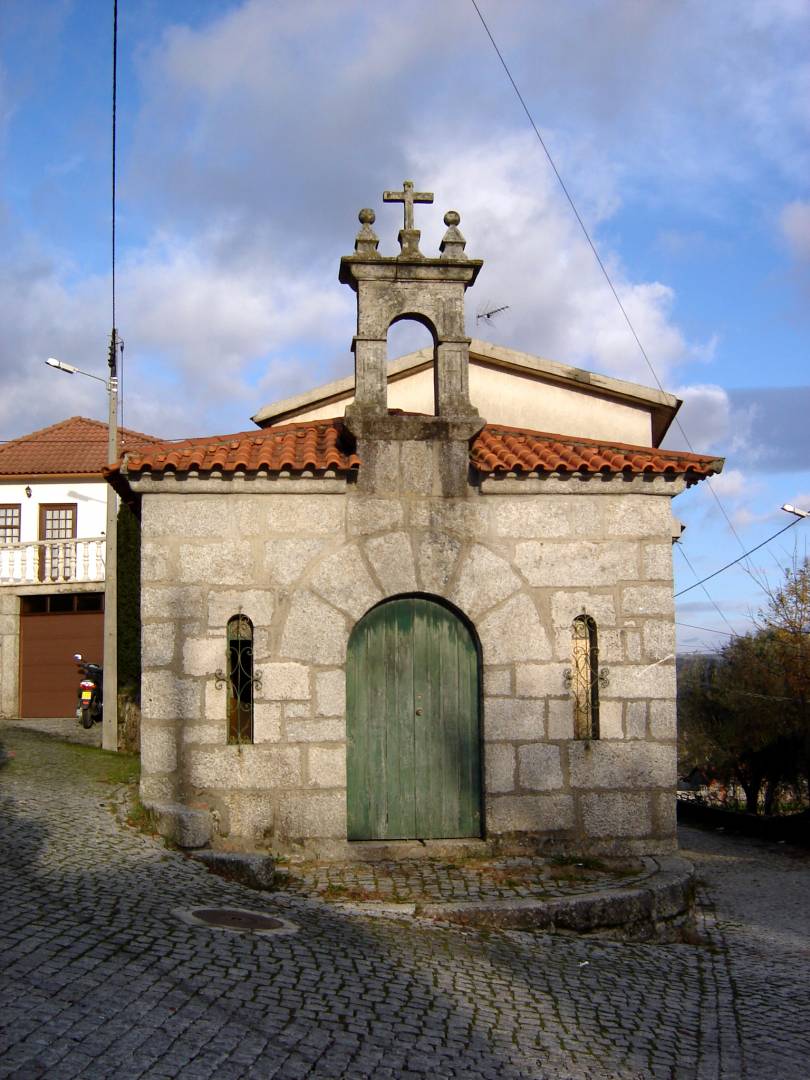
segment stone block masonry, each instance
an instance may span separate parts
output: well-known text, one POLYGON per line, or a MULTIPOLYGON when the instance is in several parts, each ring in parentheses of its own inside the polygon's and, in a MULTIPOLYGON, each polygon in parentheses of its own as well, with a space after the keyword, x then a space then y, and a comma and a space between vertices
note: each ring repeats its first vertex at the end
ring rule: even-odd
POLYGON ((355 849, 346 839, 346 653, 351 629, 374 605, 400 594, 421 594, 443 601, 469 621, 480 647, 483 844, 510 847, 551 844, 573 851, 655 853, 674 847, 674 816, 665 809, 674 795, 675 729, 670 540, 673 528, 669 492, 660 485, 627 493, 625 481, 602 482, 597 493, 575 482, 549 496, 531 485, 471 488, 463 498, 430 495, 430 477, 384 497, 335 480, 300 478, 293 491, 222 494, 221 481, 197 479, 193 495, 148 484, 143 487, 143 798, 150 803, 208 808, 216 846, 351 858, 355 849), (584 613, 596 623, 605 678, 599 740, 574 739, 573 701, 565 673, 571 668, 572 621, 584 613), (253 623, 255 687, 252 741, 238 746, 227 742, 226 625, 238 613, 253 623))

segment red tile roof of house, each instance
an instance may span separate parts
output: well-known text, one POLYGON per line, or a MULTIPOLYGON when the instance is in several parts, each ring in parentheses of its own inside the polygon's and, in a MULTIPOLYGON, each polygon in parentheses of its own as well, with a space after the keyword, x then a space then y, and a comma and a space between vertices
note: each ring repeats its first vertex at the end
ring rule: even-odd
MULTIPOLYGON (((87 476, 100 477, 104 468, 108 463, 108 427, 106 423, 79 416, 75 416, 0 445, 0 478, 19 477, 87 476)), ((119 438, 123 452, 151 442, 160 442, 156 437, 121 428, 119 438)))
MULTIPOLYGON (((362 467, 354 439, 341 419, 309 421, 228 435, 146 445, 127 453, 123 468, 127 475, 200 472, 227 475, 237 472, 343 472, 362 467)), ((683 475, 693 482, 721 470, 723 461, 715 457, 642 447, 605 440, 591 440, 488 424, 471 442, 470 463, 482 474, 515 473, 646 474, 683 475)), ((114 483, 117 470, 109 471, 114 483)))

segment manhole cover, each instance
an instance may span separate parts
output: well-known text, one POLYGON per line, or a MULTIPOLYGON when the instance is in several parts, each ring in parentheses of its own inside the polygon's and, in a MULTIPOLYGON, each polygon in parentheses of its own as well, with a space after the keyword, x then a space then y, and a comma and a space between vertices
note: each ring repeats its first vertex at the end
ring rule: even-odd
POLYGON ((278 919, 257 913, 234 909, 195 909, 192 913, 197 919, 211 926, 241 930, 273 930, 282 928, 284 924, 278 919))
POLYGON ((193 925, 200 925, 218 929, 265 934, 294 932, 297 928, 286 920, 259 912, 236 908, 196 908, 189 910, 176 912, 185 921, 193 925))

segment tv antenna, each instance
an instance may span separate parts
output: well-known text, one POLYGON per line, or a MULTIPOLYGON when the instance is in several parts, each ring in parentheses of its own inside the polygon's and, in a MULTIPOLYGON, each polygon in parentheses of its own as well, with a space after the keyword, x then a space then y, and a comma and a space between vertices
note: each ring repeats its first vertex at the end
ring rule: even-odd
POLYGON ((510 305, 493 306, 490 302, 486 301, 479 309, 476 315, 476 323, 483 321, 490 325, 494 323, 496 316, 509 309, 510 305))

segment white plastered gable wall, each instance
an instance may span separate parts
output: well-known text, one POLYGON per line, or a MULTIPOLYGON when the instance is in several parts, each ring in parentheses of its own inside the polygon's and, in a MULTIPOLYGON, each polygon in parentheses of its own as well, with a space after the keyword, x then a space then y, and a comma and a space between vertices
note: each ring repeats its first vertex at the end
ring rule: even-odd
MULTIPOLYGON (((470 347, 469 380, 471 402, 490 423, 595 439, 610 439, 635 445, 658 445, 680 403, 674 395, 475 340, 470 347)), ((253 418, 260 426, 341 417, 354 400, 354 378, 345 378, 313 389, 302 395, 264 406, 253 418)), ((434 412, 433 350, 425 349, 388 363, 388 407, 430 415, 434 412)))

